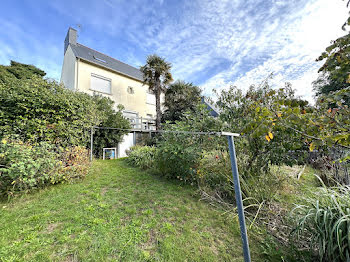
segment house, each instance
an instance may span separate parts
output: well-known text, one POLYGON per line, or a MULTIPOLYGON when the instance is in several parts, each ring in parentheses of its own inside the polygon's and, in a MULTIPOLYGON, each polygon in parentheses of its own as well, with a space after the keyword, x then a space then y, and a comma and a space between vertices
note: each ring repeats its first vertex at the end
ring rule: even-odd
MULTIPOLYGON (((154 94, 150 92, 148 86, 143 84, 143 77, 140 70, 120 61, 81 44, 77 42, 77 32, 74 28, 69 28, 64 43, 64 57, 61 76, 61 82, 65 87, 75 91, 84 92, 92 95, 94 93, 109 97, 115 102, 115 110, 119 104, 124 106, 123 114, 131 121, 133 128, 142 131, 155 129, 156 106, 154 94)), ((125 135, 123 143, 115 146, 118 147, 117 153, 119 157, 125 156, 125 151, 136 142, 136 132, 125 135)))

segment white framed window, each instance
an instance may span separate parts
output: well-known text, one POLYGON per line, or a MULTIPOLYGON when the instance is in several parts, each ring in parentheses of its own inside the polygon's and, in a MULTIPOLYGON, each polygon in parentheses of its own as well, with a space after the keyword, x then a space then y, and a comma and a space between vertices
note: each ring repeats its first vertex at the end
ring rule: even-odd
POLYGON ((91 75, 90 88, 91 90, 103 93, 110 94, 111 94, 111 79, 106 78, 102 76, 97 75, 92 73, 91 75))

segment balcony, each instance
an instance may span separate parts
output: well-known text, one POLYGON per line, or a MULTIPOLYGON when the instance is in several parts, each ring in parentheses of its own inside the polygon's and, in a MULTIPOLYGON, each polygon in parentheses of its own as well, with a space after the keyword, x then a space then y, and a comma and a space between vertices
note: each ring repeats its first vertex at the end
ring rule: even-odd
POLYGON ((148 131, 156 130, 156 121, 154 118, 138 117, 127 117, 129 120, 131 124, 132 129, 135 131, 147 132, 148 131))

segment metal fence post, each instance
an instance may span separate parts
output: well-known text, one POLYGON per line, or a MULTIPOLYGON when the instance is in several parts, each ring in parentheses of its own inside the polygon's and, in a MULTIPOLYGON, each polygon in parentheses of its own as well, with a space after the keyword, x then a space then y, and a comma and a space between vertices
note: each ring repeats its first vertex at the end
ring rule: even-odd
POLYGON ((91 127, 91 133, 90 137, 91 135, 90 140, 90 161, 92 161, 93 157, 93 127, 91 127))
POLYGON ((241 235, 243 247, 243 251, 244 259, 245 262, 249 262, 251 261, 249 248, 249 244, 247 234, 244 212, 243 203, 240 185, 239 176, 236 157, 235 148, 233 138, 233 136, 227 134, 230 155, 231 165, 234 184, 235 191, 235 195, 240 226, 241 235))

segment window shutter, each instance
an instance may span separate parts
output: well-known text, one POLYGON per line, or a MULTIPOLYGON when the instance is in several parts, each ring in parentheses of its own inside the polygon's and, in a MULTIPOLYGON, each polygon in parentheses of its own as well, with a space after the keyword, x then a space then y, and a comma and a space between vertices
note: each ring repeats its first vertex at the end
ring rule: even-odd
POLYGON ((91 90, 104 93, 111 94, 111 80, 101 77, 100 77, 96 75, 91 75, 91 90))

